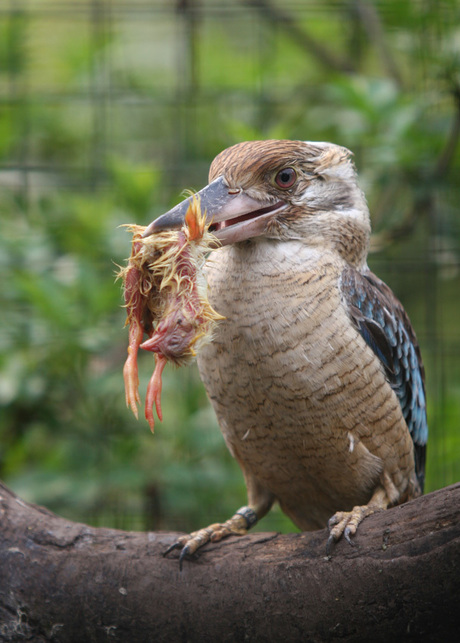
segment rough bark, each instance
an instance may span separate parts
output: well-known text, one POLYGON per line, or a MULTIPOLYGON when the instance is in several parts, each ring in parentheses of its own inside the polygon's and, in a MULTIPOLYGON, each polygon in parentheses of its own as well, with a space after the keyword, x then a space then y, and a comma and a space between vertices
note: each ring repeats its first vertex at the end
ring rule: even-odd
POLYGON ((0 485, 0 641, 68 642, 117 641, 123 642, 268 641, 444 641, 457 639, 459 622, 460 570, 460 483, 364 520, 352 548, 345 542, 338 543, 330 560, 325 557, 326 531, 287 535, 258 533, 206 546, 198 557, 185 563, 181 573, 176 555, 161 556, 176 535, 171 533, 137 533, 95 528, 61 519, 45 509, 27 504, 0 485))

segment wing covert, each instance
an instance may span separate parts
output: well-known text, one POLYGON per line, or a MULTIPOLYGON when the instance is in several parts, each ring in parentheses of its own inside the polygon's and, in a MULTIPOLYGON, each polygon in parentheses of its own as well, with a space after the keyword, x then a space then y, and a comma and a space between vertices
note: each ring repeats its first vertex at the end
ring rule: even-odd
POLYGON ((351 319, 366 342, 383 364, 389 381, 399 400, 402 411, 414 443, 416 473, 422 492, 424 483, 426 448, 428 433, 424 379, 424 370, 417 340, 409 319, 403 307, 385 283, 368 270, 362 273, 350 267, 343 270, 341 284, 342 294, 346 302, 351 319))

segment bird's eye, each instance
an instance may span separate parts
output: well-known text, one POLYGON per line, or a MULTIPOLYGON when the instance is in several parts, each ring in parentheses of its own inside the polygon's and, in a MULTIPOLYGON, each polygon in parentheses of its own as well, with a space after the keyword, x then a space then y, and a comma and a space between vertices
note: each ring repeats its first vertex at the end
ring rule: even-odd
POLYGON ((292 168, 288 167, 281 170, 276 174, 275 178, 275 182, 277 186, 283 189, 287 189, 293 186, 297 178, 296 171, 292 168))

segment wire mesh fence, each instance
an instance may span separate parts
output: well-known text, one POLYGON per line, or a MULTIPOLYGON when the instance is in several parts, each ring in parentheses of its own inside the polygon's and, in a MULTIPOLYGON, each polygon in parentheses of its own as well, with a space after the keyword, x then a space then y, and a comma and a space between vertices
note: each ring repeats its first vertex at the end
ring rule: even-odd
POLYGON ((171 418, 151 445, 123 409, 121 373, 125 339, 119 289, 113 285, 113 265, 129 254, 129 243, 117 225, 132 221, 143 224, 175 203, 183 189, 204 186, 210 161, 219 151, 238 141, 257 138, 290 138, 337 141, 353 150, 372 213, 375 234, 370 266, 393 288, 408 310, 421 344, 426 366, 430 429, 427 475, 428 491, 460 478, 460 386, 459 279, 458 150, 460 86, 456 45, 458 3, 221 1, 5 0, 0 4, 0 197, 3 324, 0 330, 1 366, 0 393, 3 446, 0 450, 0 474, 22 494, 76 517, 121 514, 126 527, 130 510, 155 526, 193 526, 209 517, 196 517, 206 505, 213 520, 245 501, 240 474, 225 451, 195 372, 170 375, 166 387, 172 394, 178 383, 184 393, 181 409, 170 408, 171 418))

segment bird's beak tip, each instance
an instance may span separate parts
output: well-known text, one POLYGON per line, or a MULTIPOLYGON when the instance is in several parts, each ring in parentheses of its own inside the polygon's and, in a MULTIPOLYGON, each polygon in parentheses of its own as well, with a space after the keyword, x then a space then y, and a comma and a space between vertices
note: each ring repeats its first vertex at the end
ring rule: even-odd
POLYGON ((155 226, 154 225, 155 221, 153 221, 153 222, 149 224, 142 234, 141 237, 141 238, 145 238, 153 234, 155 230, 155 226))
POLYGON ((180 228, 183 224, 185 220, 186 214, 193 198, 199 198, 201 202, 201 209, 207 213, 207 218, 208 224, 213 217, 215 213, 225 204, 229 197, 228 193, 228 189, 224 182, 222 177, 218 177, 194 196, 187 198, 167 212, 163 214, 149 224, 142 234, 142 239, 161 231, 180 228))

